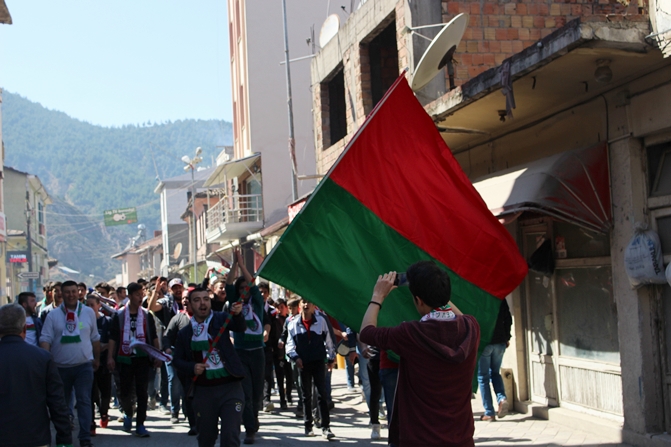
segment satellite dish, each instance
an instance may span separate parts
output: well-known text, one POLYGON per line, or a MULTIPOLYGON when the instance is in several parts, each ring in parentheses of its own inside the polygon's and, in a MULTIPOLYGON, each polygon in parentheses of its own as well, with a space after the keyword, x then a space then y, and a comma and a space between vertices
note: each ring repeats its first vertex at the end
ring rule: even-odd
POLYGON ((177 259, 180 257, 182 250, 182 243, 180 242, 176 244, 175 247, 173 255, 172 254, 173 259, 177 259))
POLYGON ((448 22, 433 40, 419 62, 414 72, 411 86, 414 92, 419 90, 428 84, 452 58, 468 24, 469 18, 467 14, 461 13, 448 22))
POLYGON ((338 14, 330 14, 326 19, 321 28, 319 38, 319 43, 322 48, 337 34, 340 28, 340 20, 338 14))

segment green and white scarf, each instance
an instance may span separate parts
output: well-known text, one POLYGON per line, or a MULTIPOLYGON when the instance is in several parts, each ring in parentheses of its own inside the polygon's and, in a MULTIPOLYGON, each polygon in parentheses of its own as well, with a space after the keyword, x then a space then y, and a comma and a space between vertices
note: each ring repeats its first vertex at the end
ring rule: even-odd
POLYGON ((248 302, 243 304, 242 312, 244 316, 247 328, 244 334, 244 339, 250 341, 263 341, 263 325, 259 317, 254 311, 252 303, 252 299, 249 299, 248 302))
POLYGON ((212 346, 212 341, 208 331, 211 320, 213 316, 213 312, 212 311, 204 322, 198 323, 193 316, 190 320, 193 332, 191 343, 191 351, 201 351, 204 359, 206 359, 206 370, 205 374, 207 379, 212 379, 225 377, 229 375, 225 368, 222 360, 216 347, 212 346))
POLYGON ((77 343, 81 342, 80 329, 83 328, 83 324, 78 320, 81 313, 82 304, 78 303, 75 311, 68 310, 63 302, 61 309, 65 315, 65 323, 60 342, 62 344, 77 343))
POLYGON ((424 322, 429 320, 448 321, 454 320, 456 317, 455 313, 452 311, 451 307, 448 303, 447 305, 434 309, 429 313, 423 316, 420 321, 424 322))

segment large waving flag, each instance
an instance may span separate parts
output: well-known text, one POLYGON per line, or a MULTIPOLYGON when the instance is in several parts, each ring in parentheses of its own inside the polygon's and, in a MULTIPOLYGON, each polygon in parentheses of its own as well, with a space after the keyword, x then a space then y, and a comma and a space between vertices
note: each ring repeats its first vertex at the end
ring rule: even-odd
MULTIPOLYGON (((449 273, 452 283, 452 302, 465 313, 475 316, 481 326, 482 347, 489 343, 502 299, 520 284, 527 272, 527 266, 510 234, 489 211, 441 137, 434 124, 412 92, 402 75, 392 86, 356 134, 262 265, 258 274, 303 296, 346 325, 358 330, 379 274, 393 270, 402 272, 418 260, 433 260, 449 273)), ((391 326, 418 318, 408 287, 401 287, 390 293, 379 316, 380 326, 391 326)))

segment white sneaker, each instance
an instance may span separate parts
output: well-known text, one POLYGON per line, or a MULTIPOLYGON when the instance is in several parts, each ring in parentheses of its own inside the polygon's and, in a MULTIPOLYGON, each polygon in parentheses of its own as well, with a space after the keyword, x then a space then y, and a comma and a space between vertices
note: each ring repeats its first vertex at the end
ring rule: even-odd
POLYGON ((272 402, 268 402, 265 406, 264 408, 264 412, 272 412, 274 409, 274 404, 272 402))
POLYGON ((377 440, 381 439, 381 435, 380 433, 381 429, 381 425, 379 424, 373 424, 372 428, 371 437, 372 440, 377 440))
POLYGON ((499 418, 501 418, 508 414, 509 406, 507 399, 504 399, 499 402, 498 410, 497 414, 499 418))

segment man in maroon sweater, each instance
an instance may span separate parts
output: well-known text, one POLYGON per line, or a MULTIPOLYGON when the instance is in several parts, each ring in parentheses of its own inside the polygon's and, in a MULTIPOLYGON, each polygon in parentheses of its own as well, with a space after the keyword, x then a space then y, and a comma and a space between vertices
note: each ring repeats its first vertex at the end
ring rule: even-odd
POLYGON ((372 298, 361 325, 360 340, 381 350, 391 349, 400 356, 398 383, 389 431, 389 443, 398 447, 473 446, 474 423, 471 407, 471 385, 475 370, 480 334, 480 328, 474 317, 462 314, 449 302, 451 290, 449 275, 432 261, 421 261, 409 267, 407 277, 414 304, 422 318, 418 321, 405 322, 394 328, 377 328, 377 317, 387 295, 395 288, 396 272, 391 272, 379 277, 374 289, 372 298))

